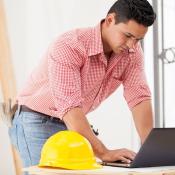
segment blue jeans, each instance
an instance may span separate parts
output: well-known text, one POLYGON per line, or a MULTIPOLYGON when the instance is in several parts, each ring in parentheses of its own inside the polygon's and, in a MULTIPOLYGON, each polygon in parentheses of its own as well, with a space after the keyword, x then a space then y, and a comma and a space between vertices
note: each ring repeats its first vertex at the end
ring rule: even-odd
POLYGON ((16 147, 19 152, 24 167, 28 167, 33 165, 37 165, 39 163, 41 150, 43 145, 48 138, 55 133, 62 130, 67 130, 67 128, 65 124, 57 121, 57 122, 52 119, 53 118, 48 118, 45 116, 41 114, 39 114, 35 112, 24 112, 19 110, 21 109, 18 109, 15 114, 13 121, 12 127, 9 130, 9 134, 12 144, 16 147))

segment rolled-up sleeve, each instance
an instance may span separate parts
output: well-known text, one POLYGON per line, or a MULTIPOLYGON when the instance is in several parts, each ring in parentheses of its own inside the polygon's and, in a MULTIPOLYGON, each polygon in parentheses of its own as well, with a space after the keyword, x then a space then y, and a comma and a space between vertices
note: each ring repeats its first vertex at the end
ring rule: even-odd
POLYGON ((144 65, 143 54, 140 44, 138 44, 134 53, 130 53, 130 62, 124 74, 123 82, 124 90, 124 96, 130 109, 131 109, 135 106, 143 101, 152 99, 151 98, 151 94, 146 78, 144 69, 144 65))
POLYGON ((49 87, 51 90, 55 106, 51 110, 54 116, 58 117, 62 119, 65 114, 66 113, 71 109, 76 107, 80 107, 82 106, 81 99, 81 81, 80 74, 81 60, 79 56, 75 50, 69 45, 63 42, 58 42, 53 48, 49 56, 48 64, 49 82, 49 87))

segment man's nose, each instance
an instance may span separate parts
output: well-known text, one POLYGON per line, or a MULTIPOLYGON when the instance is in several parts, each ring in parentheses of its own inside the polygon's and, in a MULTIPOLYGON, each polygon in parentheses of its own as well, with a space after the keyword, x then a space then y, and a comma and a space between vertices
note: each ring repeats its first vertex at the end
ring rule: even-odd
POLYGON ((136 45, 136 40, 132 38, 131 38, 127 40, 126 44, 129 49, 135 48, 134 47, 135 43, 136 45))

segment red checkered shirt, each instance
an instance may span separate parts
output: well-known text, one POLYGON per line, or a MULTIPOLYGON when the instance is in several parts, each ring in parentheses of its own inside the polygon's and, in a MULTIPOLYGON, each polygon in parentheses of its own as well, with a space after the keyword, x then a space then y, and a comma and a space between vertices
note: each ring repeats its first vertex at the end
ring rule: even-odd
POLYGON ((139 42, 134 48, 117 55, 113 53, 108 61, 105 56, 102 43, 101 36, 100 24, 95 27, 74 30, 66 33, 57 38, 51 45, 38 66, 34 69, 25 85, 24 89, 18 95, 17 100, 19 105, 25 105, 34 110, 51 116, 61 118, 71 109, 77 107, 81 107, 85 114, 93 110, 99 106, 101 102, 107 98, 122 84, 124 88, 124 96, 131 110, 136 105, 143 101, 151 98, 150 91, 146 81, 143 60, 143 53, 139 42))

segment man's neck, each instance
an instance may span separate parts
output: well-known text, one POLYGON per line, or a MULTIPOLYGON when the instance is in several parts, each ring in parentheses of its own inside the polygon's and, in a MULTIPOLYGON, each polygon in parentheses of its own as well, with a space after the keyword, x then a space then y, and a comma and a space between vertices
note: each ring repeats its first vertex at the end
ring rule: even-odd
POLYGON ((110 58, 113 52, 112 51, 104 53, 107 59, 111 59, 110 58))

